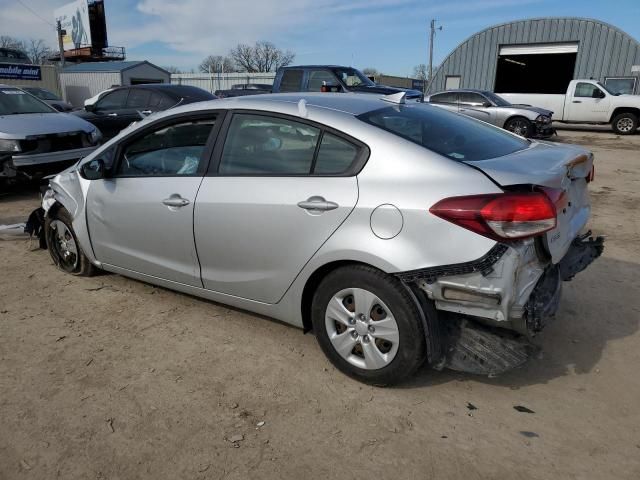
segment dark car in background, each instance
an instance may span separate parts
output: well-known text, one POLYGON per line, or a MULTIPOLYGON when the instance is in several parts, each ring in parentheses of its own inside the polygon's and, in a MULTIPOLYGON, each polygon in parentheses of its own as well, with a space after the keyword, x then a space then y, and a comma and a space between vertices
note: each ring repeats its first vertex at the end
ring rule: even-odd
POLYGON ((228 98, 241 96, 254 95, 260 94, 271 93, 272 88, 272 84, 236 84, 232 85, 231 89, 219 90, 215 91, 215 95, 220 98, 228 98))
POLYGON ((309 65, 307 66, 296 66, 282 67, 277 71, 272 90, 273 93, 303 92, 346 92, 390 95, 406 91, 406 100, 421 100, 423 92, 376 84, 360 71, 352 67, 332 65, 309 65))
POLYGON ((67 102, 66 102, 54 93, 46 89, 40 87, 36 87, 22 86, 21 89, 43 101, 57 110, 61 112, 68 112, 73 110, 73 106, 67 102))
POLYGON ((191 86, 164 84, 144 84, 132 86, 117 87, 102 96, 95 104, 85 105, 84 110, 79 110, 72 113, 99 127, 105 139, 112 138, 129 125, 155 112, 167 110, 175 106, 216 99, 217 97, 202 89, 191 86))

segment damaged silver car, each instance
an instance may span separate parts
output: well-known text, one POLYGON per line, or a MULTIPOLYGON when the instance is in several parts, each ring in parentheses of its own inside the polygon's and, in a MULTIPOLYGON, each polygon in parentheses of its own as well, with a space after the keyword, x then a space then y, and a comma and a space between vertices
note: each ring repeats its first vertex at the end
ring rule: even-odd
POLYGON ((0 84, 0 182, 24 179, 37 179, 52 173, 58 173, 93 151, 99 143, 102 136, 100 131, 90 123, 73 115, 60 112, 34 96, 18 88, 0 84))
POLYGON ((433 94, 425 98, 425 101, 445 109, 487 122, 526 138, 548 138, 555 133, 552 123, 553 111, 529 105, 520 105, 512 104, 498 95, 489 91, 470 89, 457 89, 433 94))
POLYGON ((364 382, 380 385, 397 383, 423 365, 496 375, 525 362, 532 352, 530 340, 556 314, 562 286, 602 253, 603 241, 582 232, 590 216, 588 185, 593 179, 593 154, 579 147, 530 141, 487 124, 423 103, 408 103, 403 94, 379 97, 351 94, 290 94, 251 96, 192 104, 159 114, 133 125, 65 173, 53 178, 44 199, 46 240, 55 265, 73 275, 90 275, 101 269, 265 315, 314 332, 323 351, 338 369, 364 382))

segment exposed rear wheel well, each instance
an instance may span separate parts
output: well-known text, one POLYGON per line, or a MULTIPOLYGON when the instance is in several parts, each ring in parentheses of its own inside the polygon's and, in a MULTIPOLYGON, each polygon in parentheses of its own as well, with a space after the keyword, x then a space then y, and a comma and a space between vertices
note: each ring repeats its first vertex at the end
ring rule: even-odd
POLYGON ((631 107, 619 107, 614 110, 609 121, 611 123, 612 123, 615 117, 620 114, 626 113, 630 113, 636 116, 636 118, 640 118, 640 109, 631 107))

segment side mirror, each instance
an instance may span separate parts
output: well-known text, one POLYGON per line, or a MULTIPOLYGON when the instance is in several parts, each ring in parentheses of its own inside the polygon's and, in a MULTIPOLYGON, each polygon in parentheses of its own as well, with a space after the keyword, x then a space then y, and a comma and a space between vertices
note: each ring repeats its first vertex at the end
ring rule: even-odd
POLYGON ((599 98, 597 99, 605 98, 606 95, 599 89, 595 89, 592 93, 592 98, 599 98))
POLYGON ((80 169, 80 174, 84 179, 91 180, 96 180, 101 179, 105 177, 106 168, 103 160, 99 158, 98 159, 94 159, 82 165, 80 169))
POLYGON ((94 104, 87 104, 89 105, 85 105, 84 108, 87 112, 95 112, 96 109, 94 104))
POLYGON ((488 101, 486 101, 482 103, 482 105, 484 108, 488 108, 492 106, 492 104, 488 101))

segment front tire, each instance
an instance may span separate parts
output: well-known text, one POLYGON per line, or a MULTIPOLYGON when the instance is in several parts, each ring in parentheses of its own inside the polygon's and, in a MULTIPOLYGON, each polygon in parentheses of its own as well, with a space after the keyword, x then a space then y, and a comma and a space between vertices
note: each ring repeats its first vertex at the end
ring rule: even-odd
POLYGON ((615 133, 619 135, 629 135, 634 134, 637 130, 639 125, 639 121, 637 116, 632 113, 622 113, 615 116, 612 122, 612 127, 615 133))
POLYGON ((72 226, 72 219, 65 207, 61 207, 45 218, 45 231, 47 247, 55 265, 64 272, 79 276, 92 276, 96 273, 96 269, 84 254, 72 226))
POLYGON ((350 266, 337 269, 326 276, 319 285, 314 295, 312 307, 312 323, 318 341, 322 349, 334 366, 344 373, 360 381, 381 386, 395 384, 414 373, 423 363, 426 357, 426 347, 425 336, 418 307, 401 282, 394 277, 367 266, 350 266))
POLYGON ((529 138, 533 133, 534 126, 531 121, 523 117, 515 117, 508 120, 505 124, 505 129, 511 132, 521 136, 525 138, 529 138))

